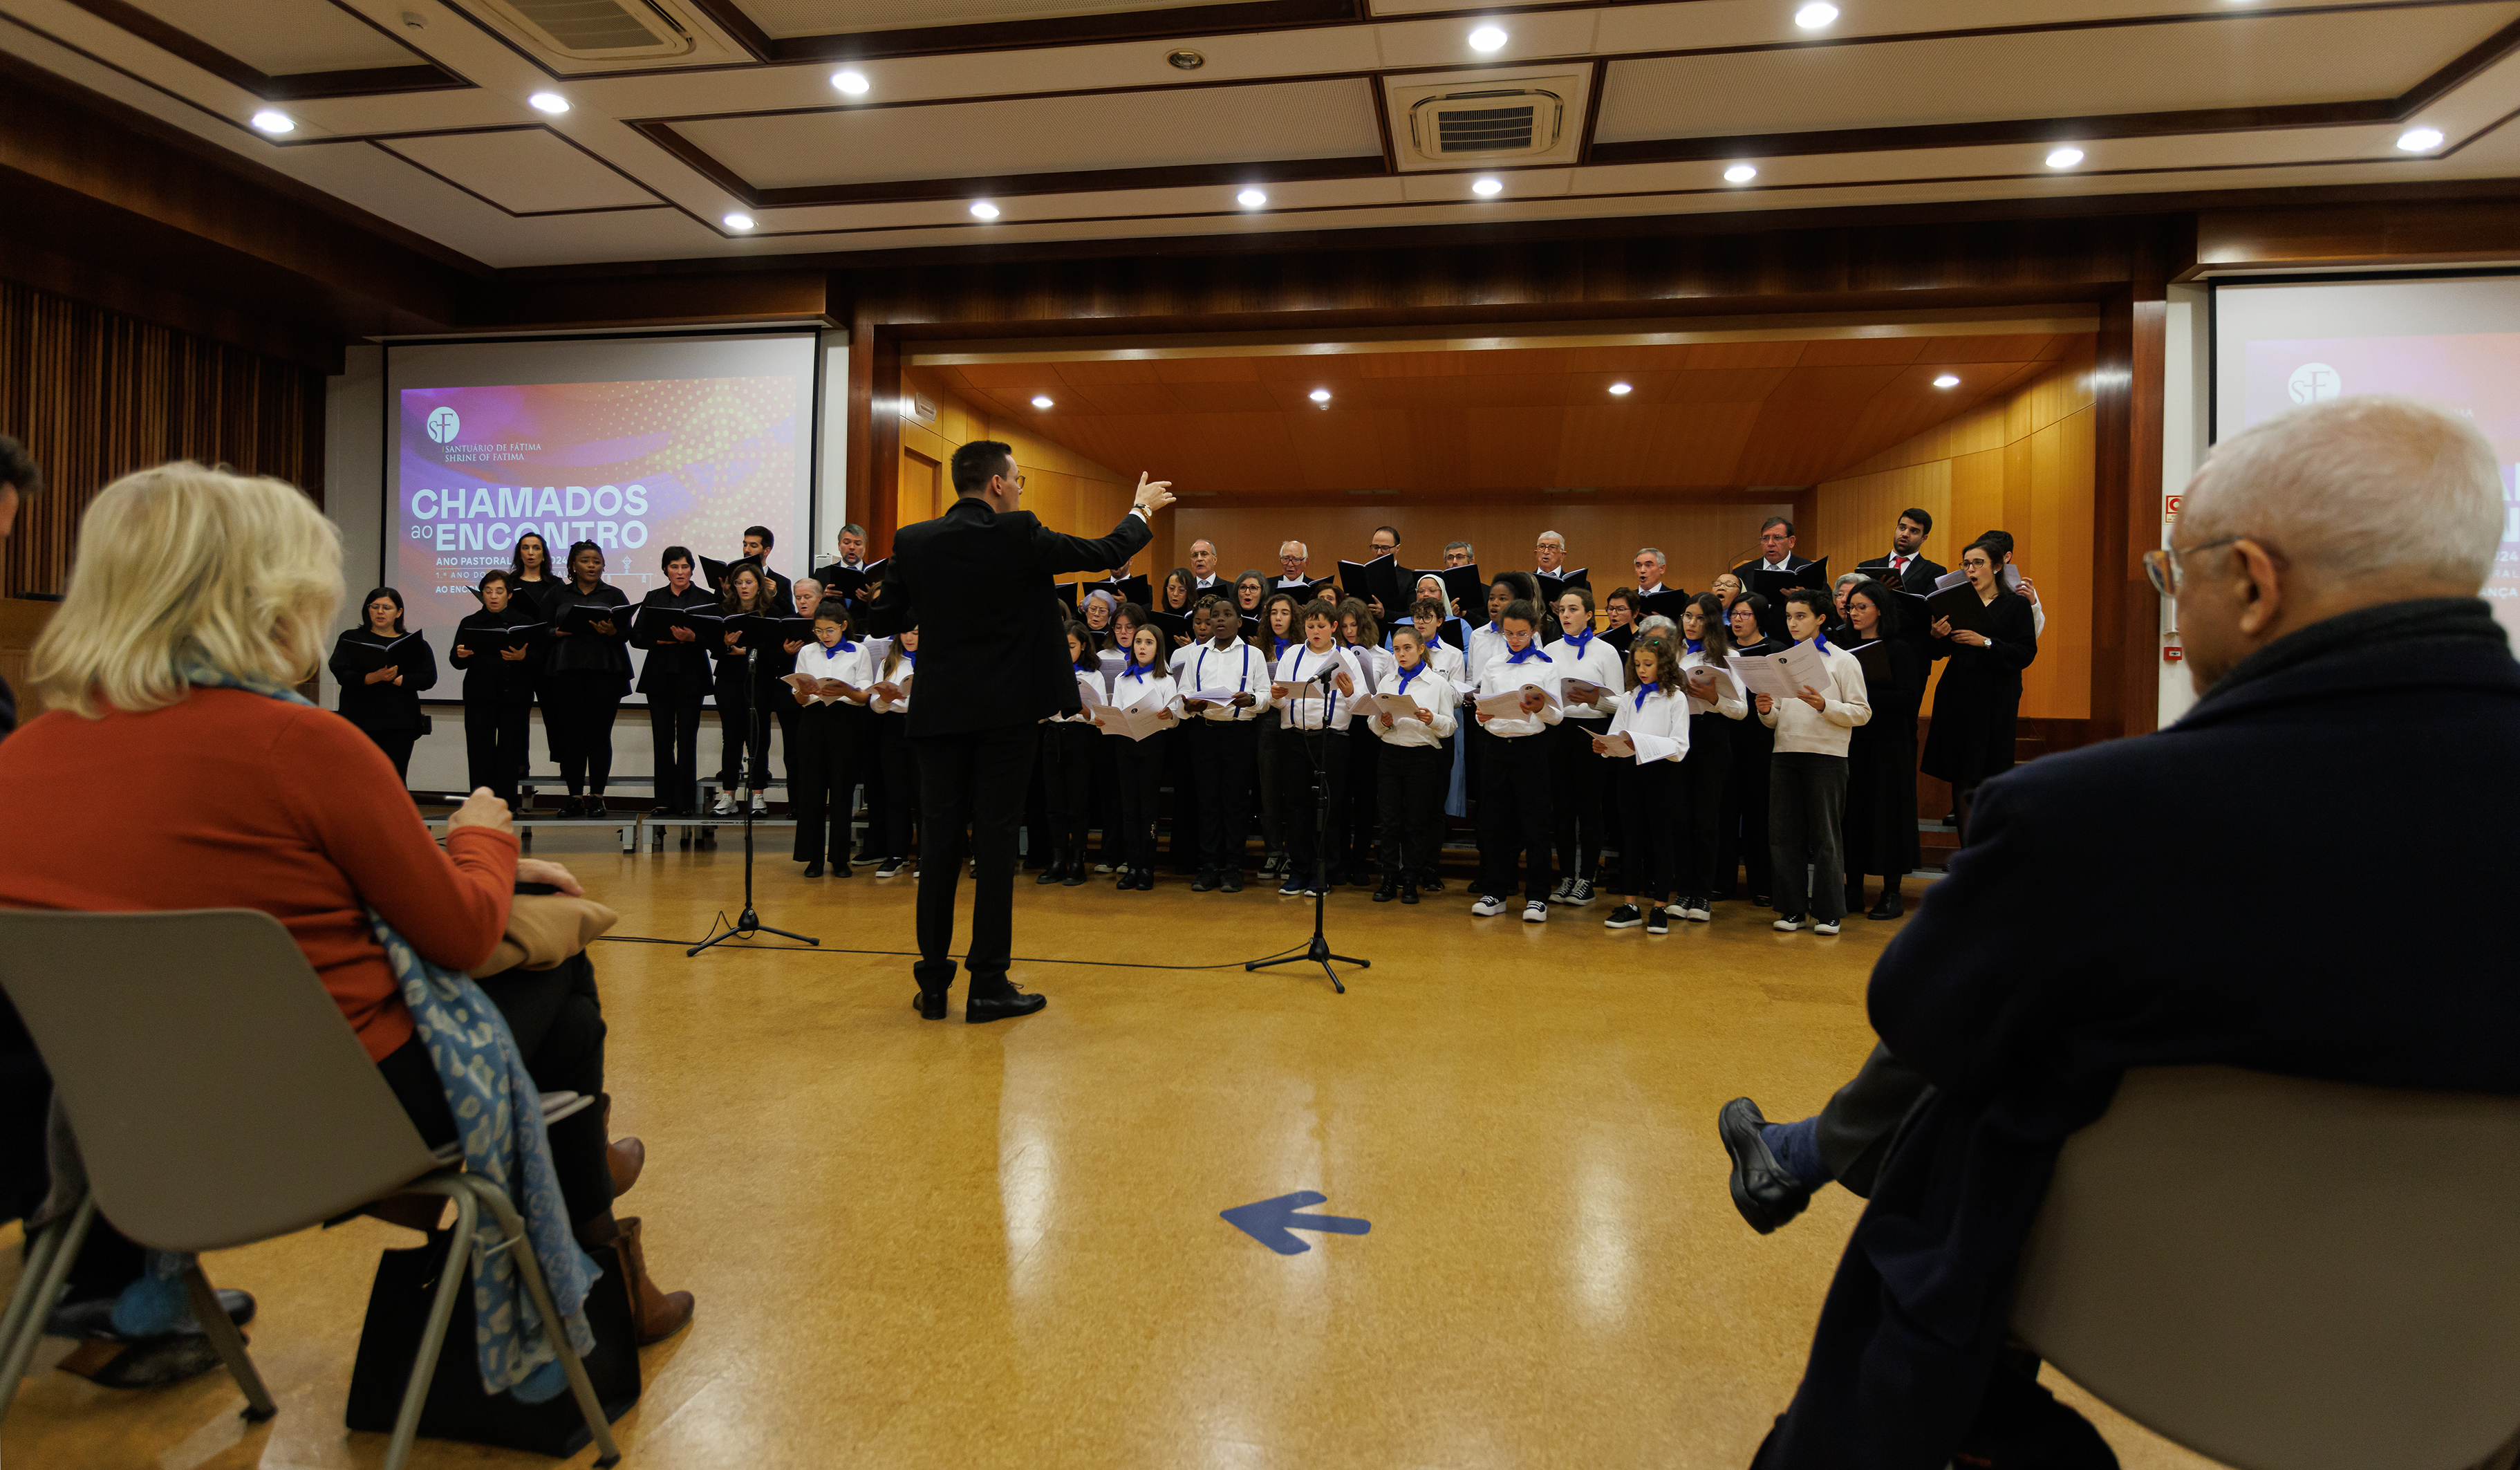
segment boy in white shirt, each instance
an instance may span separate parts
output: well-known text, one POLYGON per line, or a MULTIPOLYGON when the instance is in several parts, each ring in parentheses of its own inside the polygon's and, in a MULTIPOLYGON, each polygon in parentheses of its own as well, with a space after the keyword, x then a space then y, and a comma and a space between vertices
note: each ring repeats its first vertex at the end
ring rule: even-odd
POLYGON ((1861 665, 1852 654, 1827 646, 1822 631, 1832 607, 1827 591, 1795 588, 1784 594, 1786 630, 1794 642, 1810 644, 1824 655, 1829 681, 1826 689, 1805 686, 1799 698, 1779 702, 1767 694, 1755 697, 1759 718, 1777 732, 1771 770, 1769 829, 1771 849, 1771 879, 1779 915, 1773 928, 1790 933, 1804 927, 1809 914, 1816 933, 1834 936, 1845 913, 1841 824, 1848 780, 1847 751, 1852 729, 1868 721, 1871 713, 1861 665))
MULTIPOLYGON (((1282 829, 1291 854, 1280 895, 1310 897, 1330 890, 1329 854, 1322 850, 1315 783, 1316 758, 1333 816, 1344 809, 1353 699, 1365 688, 1362 671, 1348 651, 1335 645, 1338 610, 1318 598, 1299 610, 1304 642, 1288 647, 1278 662, 1270 692, 1281 712, 1277 765, 1282 829)), ((1335 847, 1339 835, 1334 828, 1329 838, 1335 847)))
POLYGON ((1247 837, 1257 764, 1258 717, 1271 708, 1269 661, 1240 637, 1239 616, 1220 599, 1203 599, 1199 608, 1206 616, 1203 641, 1180 651, 1175 660, 1176 675, 1192 728, 1197 731, 1195 789, 1202 848, 1199 872, 1192 892, 1241 891, 1239 869, 1247 837), (1219 703, 1187 698, 1199 691, 1228 692, 1232 695, 1219 703))
POLYGON ((1480 727, 1490 736, 1481 764, 1478 814, 1481 870, 1473 917, 1495 917, 1507 908, 1517 853, 1527 853, 1524 921, 1546 923, 1552 887, 1551 800, 1547 754, 1539 735, 1562 717, 1556 699, 1558 669, 1538 638, 1539 610, 1528 600, 1514 599, 1503 608, 1497 622, 1505 647, 1481 671, 1477 693, 1481 699, 1521 689, 1518 712, 1501 717, 1475 711, 1480 727))

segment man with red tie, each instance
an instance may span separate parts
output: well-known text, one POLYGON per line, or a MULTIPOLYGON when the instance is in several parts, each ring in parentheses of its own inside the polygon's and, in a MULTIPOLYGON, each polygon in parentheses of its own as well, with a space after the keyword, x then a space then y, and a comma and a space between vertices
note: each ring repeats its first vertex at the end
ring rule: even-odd
POLYGON ((1912 507, 1900 513, 1894 533, 1894 549, 1890 554, 1857 564, 1860 570, 1874 570, 1887 574, 1881 578, 1892 583, 1897 589, 1920 596, 1933 592, 1935 581, 1948 573, 1946 568, 1923 557, 1919 549, 1931 531, 1932 516, 1927 510, 1912 507))

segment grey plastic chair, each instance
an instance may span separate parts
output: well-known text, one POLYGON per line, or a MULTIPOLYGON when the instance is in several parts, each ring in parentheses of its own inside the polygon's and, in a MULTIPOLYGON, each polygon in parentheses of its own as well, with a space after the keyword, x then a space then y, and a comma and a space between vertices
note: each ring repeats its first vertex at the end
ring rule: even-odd
POLYGON ((2169 1438, 2243 1470, 2453 1470, 2506 1459, 2520 1422, 2520 1098, 2393 1090, 2302 1080, 2215 1066, 2129 1072, 2107 1115, 2069 1139, 2023 1259, 2011 1319, 2013 1332, 2065 1374, 2121 1412, 2169 1438))
MULTIPOLYGON (((54 1218, 31 1240, 24 1271, 0 1323, 0 1419, 4 1417, 90 1223, 100 1211, 138 1244, 186 1254, 231 1248, 297 1231, 395 1194, 440 1195, 456 1205, 457 1227, 384 1461, 388 1470, 405 1464, 459 1289, 468 1289, 475 1223, 485 1208, 500 1227, 533 1306, 547 1323, 558 1318, 537 1260, 511 1199, 495 1184, 460 1170, 457 1145, 432 1153, 413 1125, 286 929, 254 909, 109 914, 0 909, 0 985, 19 1010, 47 1065, 86 1171, 87 1193, 54 1204, 54 1218)), ((277 1411, 237 1333, 197 1265, 187 1278, 196 1316, 248 1399, 247 1419, 260 1420, 277 1411)), ((620 1456, 580 1358, 555 1334, 562 1369, 606 1467, 620 1456)), ((566 1117, 594 1100, 557 1092, 542 1099, 547 1121, 566 1117)))

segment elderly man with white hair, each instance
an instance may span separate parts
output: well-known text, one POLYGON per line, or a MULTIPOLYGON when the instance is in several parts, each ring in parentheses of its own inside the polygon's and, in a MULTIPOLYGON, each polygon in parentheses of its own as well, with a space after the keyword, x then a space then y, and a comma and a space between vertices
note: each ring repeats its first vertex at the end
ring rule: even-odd
POLYGON ((2190 486, 2171 545, 2143 557, 2153 587, 2173 599, 2199 703, 2167 730, 2045 758, 1986 781, 1971 841, 1874 966, 1868 1004, 1881 1046, 1817 1119, 1770 1125, 1746 1097, 1720 1113, 1735 1206, 1763 1234, 1788 1221, 1830 1179, 1869 1198, 1822 1309, 1802 1386, 1754 1463, 1765 1468, 1973 1464, 2115 1465, 2097 1432, 2036 1384, 2037 1361, 2004 1347, 2009 1279, 2066 1136, 2100 1118, 2128 1068, 2212 1064, 2401 1088, 2520 1093, 2520 1001, 2495 906, 2520 888, 2520 667, 2480 591, 2503 540, 2504 504, 2495 451, 2466 421, 2403 399, 2333 399, 2246 430, 2218 446, 2190 486), (2426 895, 2452 917, 2425 924, 2418 957, 2406 926, 2314 902, 2332 884, 2338 822, 2381 833, 2435 878, 2426 895))

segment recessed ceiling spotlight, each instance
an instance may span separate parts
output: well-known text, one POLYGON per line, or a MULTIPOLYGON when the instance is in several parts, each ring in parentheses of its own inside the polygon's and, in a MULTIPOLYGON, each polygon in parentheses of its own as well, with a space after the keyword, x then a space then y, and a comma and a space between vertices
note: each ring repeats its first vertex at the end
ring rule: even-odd
POLYGON ((1818 29, 1829 25, 1839 18, 1840 13, 1838 7, 1823 0, 1816 0, 1816 3, 1806 4, 1796 11, 1793 18, 1796 24, 1803 29, 1818 29))
POLYGON ((293 131, 296 124, 292 118, 280 111, 265 109, 254 114, 250 119, 251 125, 266 134, 281 135, 293 131))
POLYGON ((870 91, 871 84, 868 78, 857 70, 843 69, 832 73, 830 83, 842 94, 853 97, 866 95, 870 91))
POLYGON ((1331 395, 1328 390, 1318 388, 1310 391, 1308 396, 1314 403, 1325 406, 1330 401, 1331 395))
POLYGON ((1738 184, 1748 183, 1757 177, 1759 170, 1753 165, 1746 163, 1737 163, 1726 169, 1724 176, 1728 182, 1738 184))
POLYGON ((527 99, 529 106, 547 115, 558 115, 567 113, 570 109, 569 101, 558 94, 551 92, 537 92, 527 99))
POLYGON ((1502 27, 1492 24, 1484 24, 1473 29, 1468 36, 1468 44, 1473 50, 1485 53, 1494 52, 1503 48, 1508 43, 1508 35, 1502 27))
POLYGON ((1255 208, 1265 206, 1268 202, 1268 195, 1257 187, 1242 189, 1237 196, 1237 203, 1245 207, 1255 208))
POLYGON ((2399 150, 2410 153, 2425 153, 2440 147, 2444 140, 2444 135, 2440 130, 2429 127, 2418 127, 2407 131, 2398 138, 2396 145, 2399 150))
POLYGON ((992 220, 999 217, 1001 211, 997 206, 987 201, 976 201, 969 206, 969 213, 982 220, 992 220))
POLYGON ((1936 377, 1933 381, 1933 386, 1939 389, 1948 390, 1958 386, 1961 380, 1956 375, 1946 373, 1936 377))
POLYGON ((2078 148, 2067 146, 2056 148, 2046 156, 2045 162, 2051 169, 2066 169, 2074 167, 2085 161, 2085 153, 2078 148))
POLYGON ((1205 59, 1202 53, 1190 49, 1183 49, 1170 52, 1166 59, 1168 64, 1178 69, 1192 70, 1201 69, 1205 64, 1205 59))
POLYGON ((739 211, 725 214, 721 221, 730 231, 746 232, 755 228, 755 220, 749 215, 739 211))
POLYGON ((1031 405, 1037 409, 1048 409, 1054 406, 1054 400, 1046 394, 1035 394, 1030 399, 1031 405))
POLYGON ((1623 396, 1629 394, 1633 390, 1631 385, 1625 382, 1616 382, 1609 386, 1607 391, 1613 395, 1623 396))
POLYGON ((1474 194, 1483 198, 1492 198, 1502 193, 1504 188, 1502 180, 1492 176, 1478 178, 1472 182, 1471 189, 1474 194))

